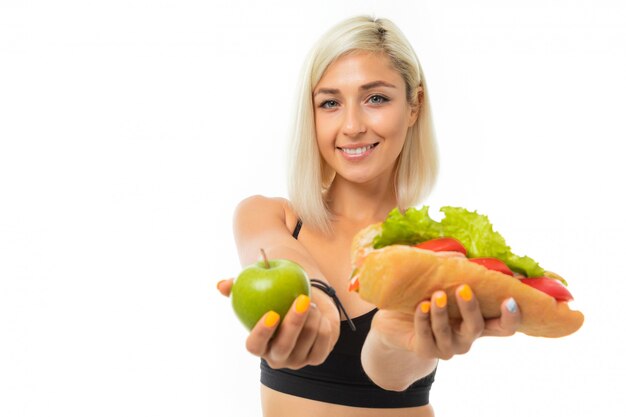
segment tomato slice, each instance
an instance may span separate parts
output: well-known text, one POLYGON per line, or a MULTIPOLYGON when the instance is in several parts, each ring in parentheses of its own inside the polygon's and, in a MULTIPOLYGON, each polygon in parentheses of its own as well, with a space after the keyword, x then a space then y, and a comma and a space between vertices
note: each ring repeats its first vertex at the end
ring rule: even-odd
POLYGON ((466 250, 462 244, 457 239, 446 237, 429 240, 415 245, 413 246, 421 249, 430 250, 436 252, 448 251, 459 252, 465 255, 467 254, 466 250))
POLYGON ((488 269, 503 273, 508 275, 513 276, 514 274, 506 264, 502 261, 496 258, 468 258, 469 261, 483 266, 488 269))
POLYGON ((546 277, 538 277, 534 278, 524 278, 519 281, 547 294, 553 297, 558 301, 562 301, 567 302, 573 300, 573 296, 571 294, 564 285, 559 282, 558 280, 546 277))

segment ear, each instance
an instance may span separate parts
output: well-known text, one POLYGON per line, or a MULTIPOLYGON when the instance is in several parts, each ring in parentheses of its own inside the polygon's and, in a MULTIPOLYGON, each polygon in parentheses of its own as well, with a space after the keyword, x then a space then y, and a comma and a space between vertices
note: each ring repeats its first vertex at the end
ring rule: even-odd
POLYGON ((417 120, 419 115, 419 111, 422 105, 424 98, 424 93, 423 88, 420 84, 417 89, 415 98, 410 108, 409 125, 410 127, 414 125, 417 120))

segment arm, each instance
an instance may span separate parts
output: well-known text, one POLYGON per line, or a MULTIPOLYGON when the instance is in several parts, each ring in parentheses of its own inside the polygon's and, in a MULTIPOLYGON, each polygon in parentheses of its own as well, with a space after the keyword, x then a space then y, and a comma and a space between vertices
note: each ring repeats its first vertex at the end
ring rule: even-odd
POLYGON ((477 301, 468 285, 462 285, 457 290, 455 295, 461 315, 461 322, 451 322, 448 315, 446 294, 442 291, 435 292, 430 301, 420 302, 414 314, 388 310, 380 310, 376 314, 362 351, 361 358, 364 370, 374 383, 388 390, 403 391, 414 382, 430 373, 435 368, 438 359, 451 359, 454 355, 467 353, 476 339, 483 335, 506 336, 513 335, 521 322, 520 312, 511 303, 509 298, 500 305, 501 317, 484 321, 477 301))
MULTIPOLYGON (((277 330, 275 325, 268 326, 264 316, 252 330, 246 342, 246 347, 251 353, 266 359, 269 365, 275 368, 286 367, 296 369, 306 365, 314 365, 323 362, 331 351, 339 336, 339 314, 331 298, 316 288, 312 288, 309 308, 304 311, 297 311, 295 305, 283 319, 277 330)), ((283 258, 292 260, 302 266, 309 276, 326 281, 319 267, 303 245, 293 238, 285 223, 285 200, 253 196, 242 201, 236 209, 234 219, 234 234, 240 260, 243 266, 258 260, 261 247, 269 258, 283 258)))
POLYGON ((322 273, 314 260, 300 242, 292 237, 291 232, 285 224, 286 218, 285 209, 286 201, 282 199, 259 196, 252 196, 241 201, 235 211, 233 228, 236 245, 242 266, 248 265, 259 260, 260 248, 264 249, 269 258, 286 258, 298 263, 312 277, 319 277, 324 280, 322 273))
POLYGON ((388 346, 382 339, 380 334, 376 331, 370 331, 363 347, 361 356, 363 368, 371 380, 379 386, 384 389, 392 391, 404 391, 414 382, 424 377, 432 372, 437 365, 438 360, 435 358, 421 358, 416 356, 412 351, 402 350, 388 346))

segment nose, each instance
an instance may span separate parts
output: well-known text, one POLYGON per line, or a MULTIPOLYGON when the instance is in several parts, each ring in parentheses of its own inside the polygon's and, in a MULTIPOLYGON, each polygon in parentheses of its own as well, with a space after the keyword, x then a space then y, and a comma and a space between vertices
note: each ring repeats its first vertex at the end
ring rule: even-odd
POLYGON ((345 108, 344 118, 343 123, 342 130, 343 134, 349 137, 354 137, 366 131, 366 128, 361 110, 359 106, 352 104, 348 104, 345 108))

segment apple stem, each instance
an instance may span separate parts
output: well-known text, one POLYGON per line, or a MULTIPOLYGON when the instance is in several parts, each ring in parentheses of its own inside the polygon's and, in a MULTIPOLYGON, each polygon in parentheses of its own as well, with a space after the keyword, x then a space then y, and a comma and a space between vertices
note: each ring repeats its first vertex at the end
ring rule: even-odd
POLYGON ((260 251, 262 256, 265 263, 265 266, 268 270, 270 268, 270 264, 268 260, 267 256, 263 248, 261 248, 260 251))

